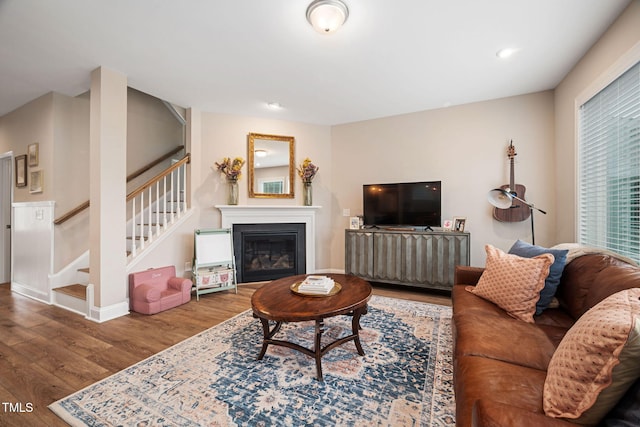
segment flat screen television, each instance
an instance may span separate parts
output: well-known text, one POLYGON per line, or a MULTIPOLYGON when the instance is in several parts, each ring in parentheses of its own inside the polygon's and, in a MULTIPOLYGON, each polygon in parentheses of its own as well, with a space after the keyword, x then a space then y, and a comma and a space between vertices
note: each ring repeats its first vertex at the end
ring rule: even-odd
POLYGON ((363 218, 365 226, 415 226, 432 227, 441 225, 441 181, 424 182, 379 184, 363 184, 363 218))

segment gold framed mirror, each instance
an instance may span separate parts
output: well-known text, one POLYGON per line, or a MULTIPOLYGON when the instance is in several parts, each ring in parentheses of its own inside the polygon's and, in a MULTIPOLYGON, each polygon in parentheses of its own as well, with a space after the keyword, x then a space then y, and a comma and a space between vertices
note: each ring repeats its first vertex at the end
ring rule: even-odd
POLYGON ((248 155, 249 197, 260 198, 294 198, 295 177, 294 152, 294 137, 253 133, 249 133, 248 138, 248 155))

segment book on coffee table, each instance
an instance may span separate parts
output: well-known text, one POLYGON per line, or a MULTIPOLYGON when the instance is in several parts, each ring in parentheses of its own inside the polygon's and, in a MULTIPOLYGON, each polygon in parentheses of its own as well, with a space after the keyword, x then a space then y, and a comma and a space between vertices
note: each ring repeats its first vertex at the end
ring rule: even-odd
POLYGON ((326 276, 321 276, 313 275, 308 277, 298 286, 298 292, 302 293, 313 294, 317 294, 324 295, 329 294, 332 290, 334 286, 334 281, 330 278, 326 276))

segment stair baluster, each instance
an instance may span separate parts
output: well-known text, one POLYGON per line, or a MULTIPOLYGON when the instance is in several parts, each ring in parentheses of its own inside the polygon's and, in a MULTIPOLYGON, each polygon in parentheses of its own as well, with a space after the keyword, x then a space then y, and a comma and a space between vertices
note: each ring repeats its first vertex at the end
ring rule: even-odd
POLYGON ((131 222, 131 226, 132 230, 131 235, 131 253, 132 257, 136 257, 136 243, 135 245, 136 237, 136 223, 135 219, 136 207, 136 200, 135 196, 132 200, 132 207, 133 219, 131 222))
POLYGON ((188 156, 171 166, 168 170, 152 179, 136 190, 129 194, 128 198, 131 202, 131 210, 132 232, 130 237, 131 243, 130 256, 134 258, 155 240, 183 215, 187 212, 188 207, 186 201, 179 197, 186 192, 186 184, 188 156))

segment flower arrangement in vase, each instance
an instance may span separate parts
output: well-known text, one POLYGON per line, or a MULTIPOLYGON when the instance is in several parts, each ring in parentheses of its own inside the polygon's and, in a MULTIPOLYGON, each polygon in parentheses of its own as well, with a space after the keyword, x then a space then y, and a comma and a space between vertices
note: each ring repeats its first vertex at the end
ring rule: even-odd
POLYGON ((220 172, 225 176, 228 183, 228 198, 227 203, 230 205, 238 205, 238 198, 239 194, 237 182, 241 175, 241 170, 246 161, 242 158, 237 156, 233 159, 226 157, 220 163, 216 162, 215 165, 220 172))
POLYGON ((302 164, 297 168, 298 174, 301 178, 303 183, 303 204, 306 206, 312 206, 312 188, 311 184, 313 179, 317 173, 319 169, 319 167, 313 164, 309 158, 305 158, 302 164))

